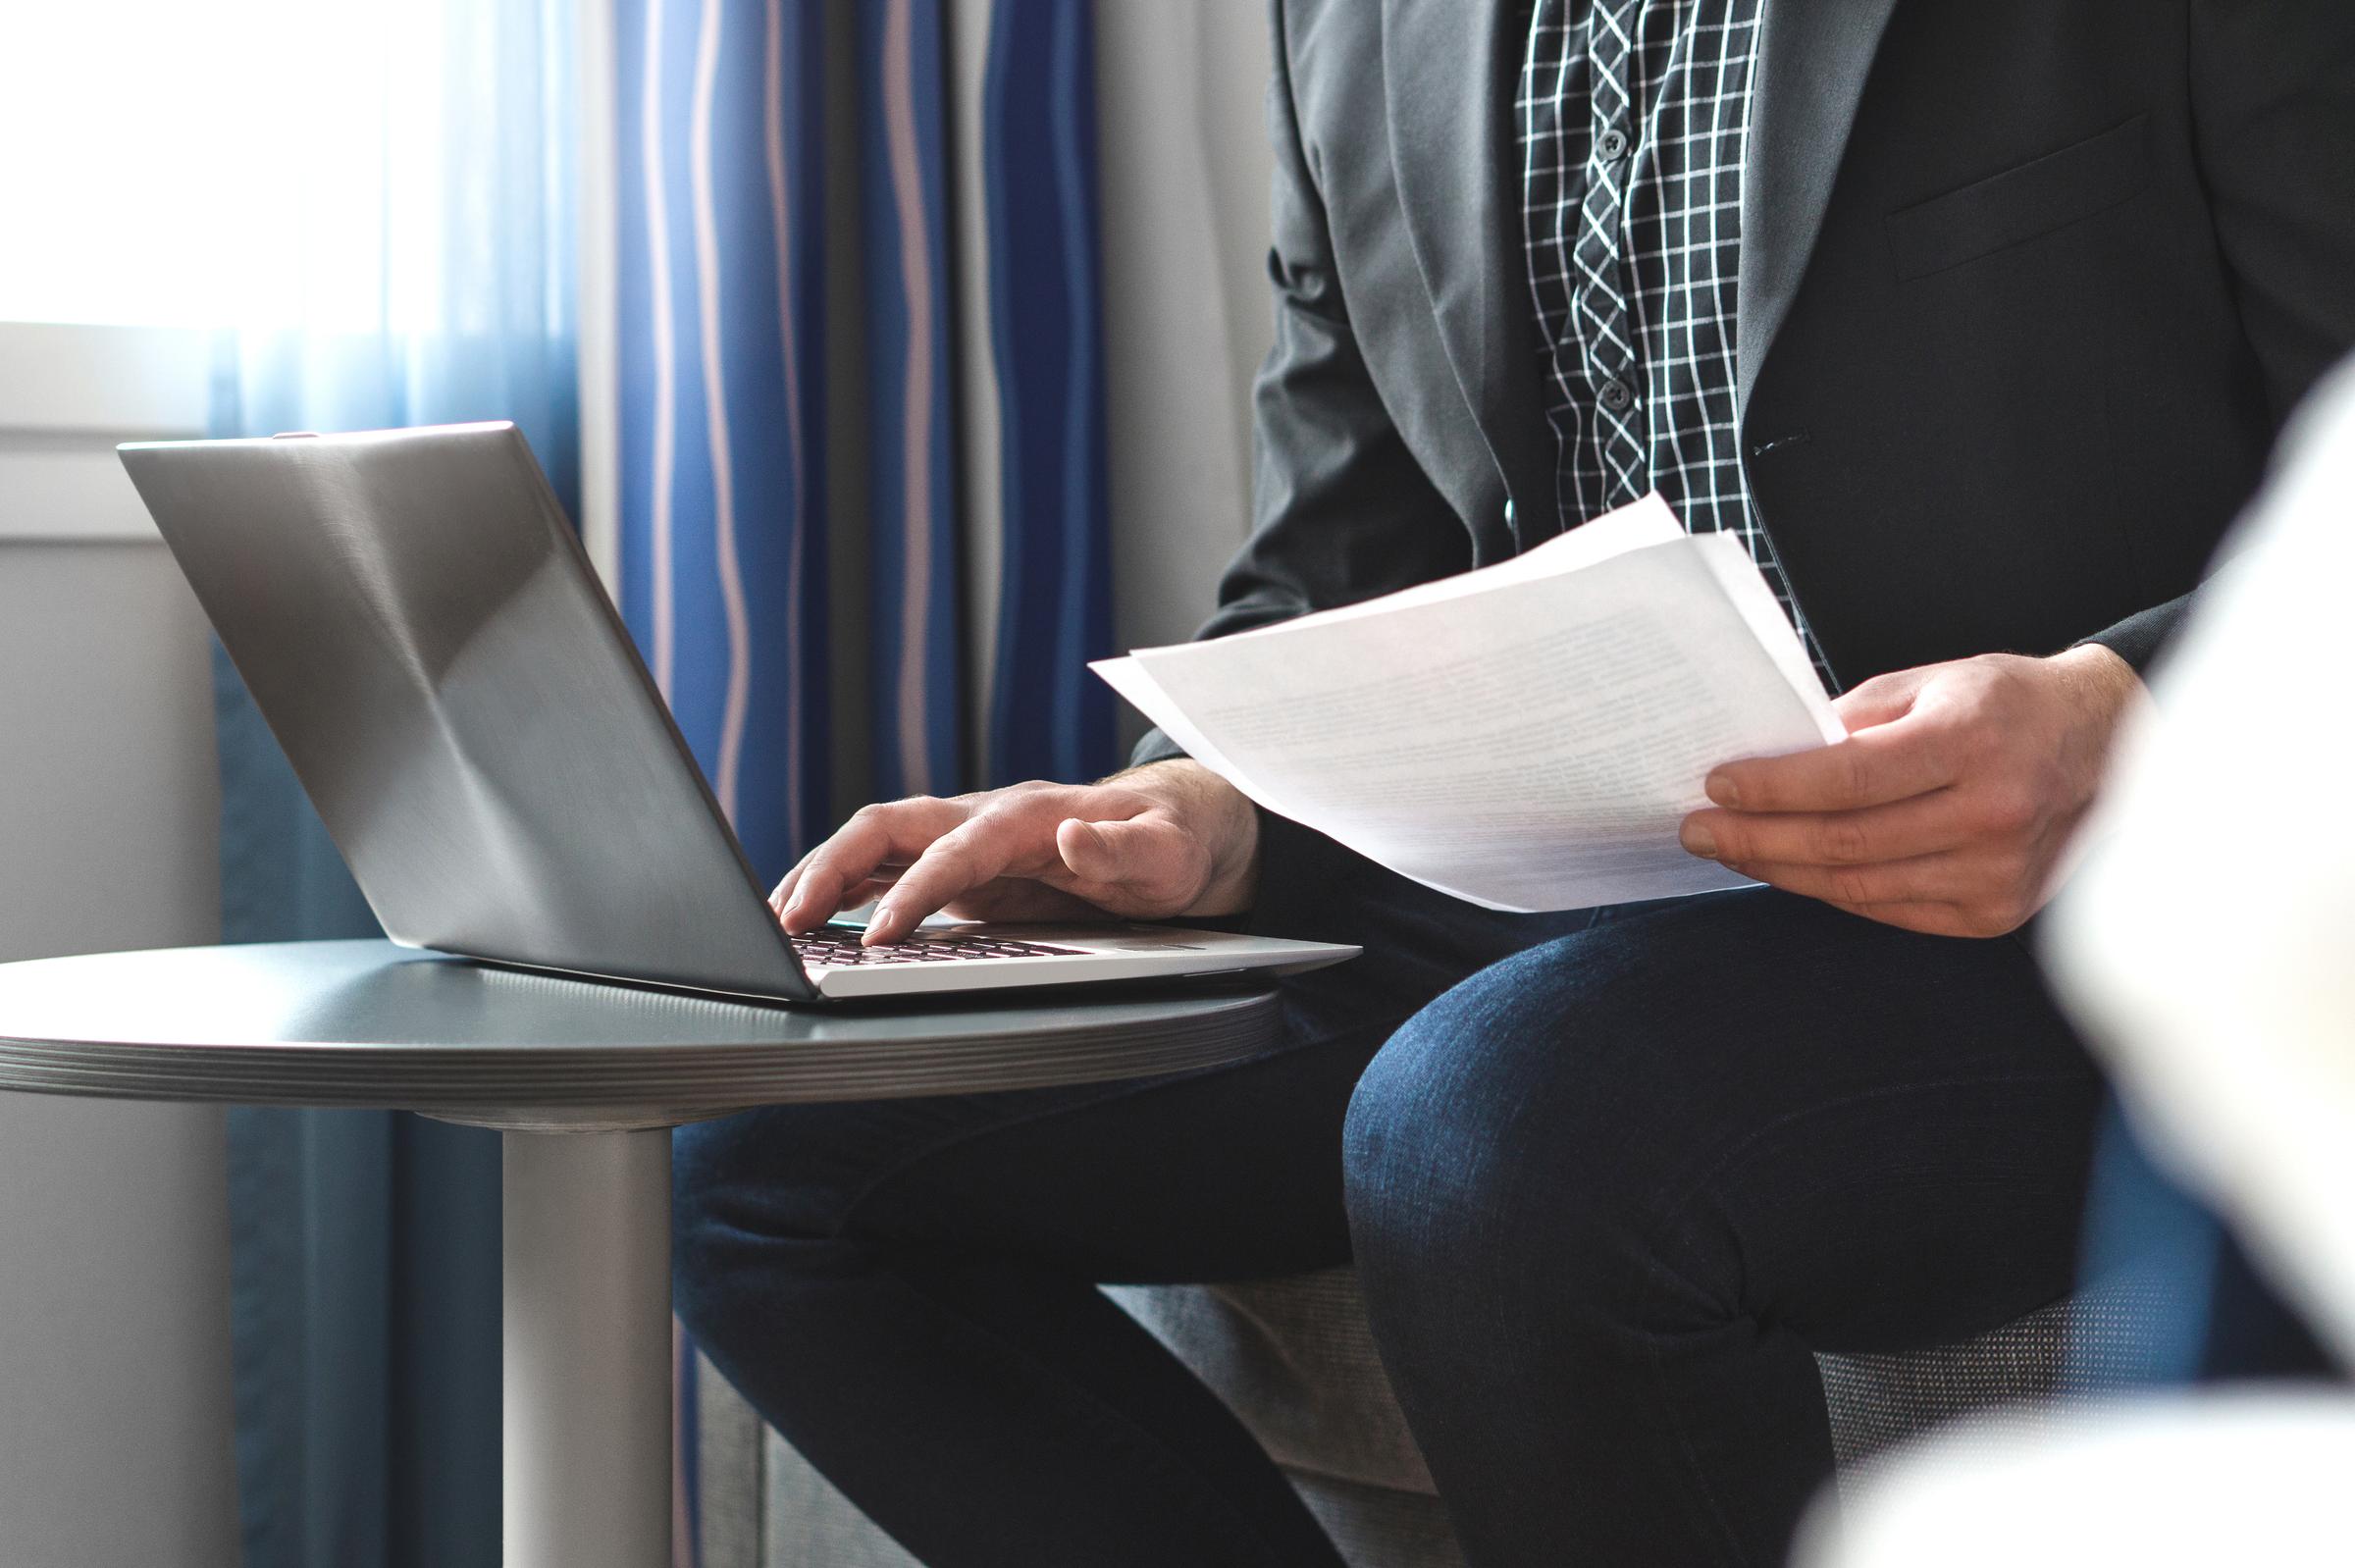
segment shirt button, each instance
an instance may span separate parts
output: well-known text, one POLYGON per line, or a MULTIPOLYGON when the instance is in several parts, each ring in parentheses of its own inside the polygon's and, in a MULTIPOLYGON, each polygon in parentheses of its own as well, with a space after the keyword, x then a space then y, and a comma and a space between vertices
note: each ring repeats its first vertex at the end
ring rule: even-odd
POLYGON ((1634 394, 1628 386, 1619 380, 1614 379, 1603 382, 1598 391, 1599 401, 1606 410, 1615 413, 1623 413, 1632 407, 1635 400, 1634 394))
POLYGON ((1629 149, 1630 139, 1620 129, 1613 128, 1605 131, 1599 139, 1597 149, 1604 162, 1614 163, 1625 156, 1629 149))

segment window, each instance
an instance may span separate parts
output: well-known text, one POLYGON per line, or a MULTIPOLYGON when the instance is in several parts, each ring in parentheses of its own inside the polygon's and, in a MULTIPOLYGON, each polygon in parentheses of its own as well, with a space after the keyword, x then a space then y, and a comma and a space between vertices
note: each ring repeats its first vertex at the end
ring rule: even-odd
POLYGON ((387 278, 433 277, 432 267, 400 267, 401 247, 434 247, 440 236, 414 217, 432 204, 402 199, 418 180, 436 178, 443 156, 436 102, 445 70, 440 8, 377 0, 68 0, 12 9, 0 62, 0 320, 184 328, 292 324, 373 330, 438 302, 389 296, 387 278))
POLYGON ((11 9, 0 54, 0 541, 153 538, 151 525, 112 455, 117 440, 201 435, 213 330, 296 324, 372 331, 436 301, 401 297, 387 285, 407 246, 440 243, 429 223, 389 224, 404 189, 444 155, 437 130, 444 8, 377 0, 66 0, 11 9))

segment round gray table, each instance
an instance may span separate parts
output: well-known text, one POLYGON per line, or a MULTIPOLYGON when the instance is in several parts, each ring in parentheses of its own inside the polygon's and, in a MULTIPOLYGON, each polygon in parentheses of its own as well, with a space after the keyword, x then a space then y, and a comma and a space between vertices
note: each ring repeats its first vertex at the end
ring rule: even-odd
POLYGON ((1237 1061, 1270 1048, 1277 1030, 1274 993, 1250 987, 1057 1001, 970 999, 920 1006, 773 1008, 510 970, 372 942, 322 942, 139 952, 0 965, 0 1089, 92 1097, 288 1106, 402 1109, 503 1132, 503 1531, 509 1568, 652 1568, 668 1560, 670 1524, 669 1127, 759 1105, 989 1091, 1152 1075, 1237 1061))

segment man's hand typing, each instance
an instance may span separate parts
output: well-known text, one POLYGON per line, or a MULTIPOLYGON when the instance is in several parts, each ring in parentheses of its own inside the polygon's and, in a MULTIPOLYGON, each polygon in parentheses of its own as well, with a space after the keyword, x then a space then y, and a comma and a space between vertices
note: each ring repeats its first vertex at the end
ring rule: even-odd
POLYGON ((1852 733, 1838 745, 1791 756, 1731 763, 1712 772, 1705 787, 1716 808, 1689 816, 1681 833, 1686 849, 1752 877, 1885 923, 1933 934, 1991 937, 2016 930, 2049 899, 2070 838, 2095 799, 2117 726, 2141 687, 2131 668, 2110 650, 2088 645, 2046 659, 1991 655, 1895 673, 1862 684, 1834 705, 1852 733))
POLYGON ((896 941, 936 911, 975 919, 1160 918, 1231 915, 1251 907, 1257 872, 1257 816, 1248 801, 1207 769, 1182 758, 1138 768, 1090 787, 1030 783, 948 799, 916 798, 864 807, 786 876, 769 900, 790 933, 811 931, 841 910, 880 899, 864 937, 868 945, 896 941))

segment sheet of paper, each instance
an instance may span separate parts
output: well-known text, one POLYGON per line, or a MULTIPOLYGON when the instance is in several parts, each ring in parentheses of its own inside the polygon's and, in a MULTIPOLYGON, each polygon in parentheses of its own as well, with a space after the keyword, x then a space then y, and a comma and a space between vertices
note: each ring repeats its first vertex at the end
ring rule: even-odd
POLYGON ((1661 505, 1655 515, 1606 519, 1620 525, 1571 550, 1547 547, 1500 566, 1360 605, 1212 642, 1150 650, 1095 666, 1111 684, 1192 755, 1253 799, 1430 886, 1490 908, 1524 911, 1575 909, 1747 885, 1737 874, 1686 855, 1675 839, 1681 817, 1706 804, 1701 782, 1718 762, 1825 745, 1843 734, 1800 643, 1736 537, 1686 537, 1661 505))

